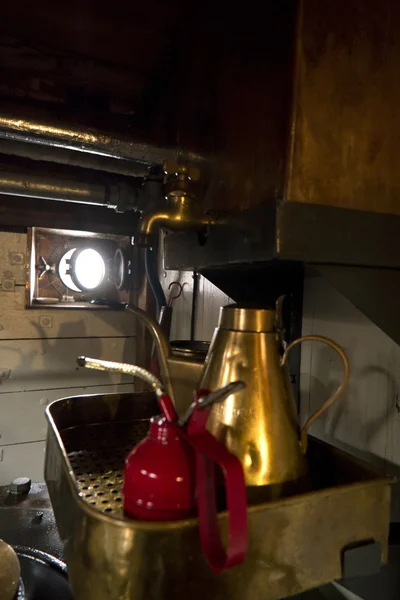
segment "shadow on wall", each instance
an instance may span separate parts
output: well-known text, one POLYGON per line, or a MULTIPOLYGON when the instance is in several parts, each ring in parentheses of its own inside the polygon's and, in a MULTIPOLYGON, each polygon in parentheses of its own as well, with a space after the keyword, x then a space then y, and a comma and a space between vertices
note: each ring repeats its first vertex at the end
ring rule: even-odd
MULTIPOLYGON (((400 414, 399 381, 386 369, 379 366, 367 366, 358 371, 351 373, 349 385, 345 392, 330 409, 318 419, 311 429, 311 434, 323 439, 327 437, 339 439, 360 449, 375 452, 379 455, 386 455, 386 445, 389 424, 400 414)), ((316 374, 310 377, 310 381, 308 393, 310 414, 319 408, 333 393, 340 383, 340 374, 335 365, 332 365, 332 355, 329 348, 323 348, 318 355, 317 364, 313 364, 313 370, 316 374)))
MULTIPOLYGON (((5 362, 2 366, 3 371, 0 383, 5 384, 6 380, 16 380, 20 383, 28 382, 32 385, 37 380, 39 386, 46 379, 46 386, 58 387, 59 379, 63 378, 63 387, 65 387, 65 379, 70 377, 75 379, 74 373, 76 372, 76 378, 83 381, 73 381, 74 384, 86 385, 84 379, 90 376, 93 380, 93 373, 85 372, 76 365, 76 358, 90 349, 90 354, 94 357, 108 358, 104 355, 104 343, 101 338, 85 338, 85 323, 82 319, 80 333, 83 338, 76 341, 70 338, 69 322, 60 327, 57 338, 50 338, 44 337, 45 333, 39 324, 34 324, 41 339, 28 340, 28 344, 21 340, 16 340, 12 346, 6 342, 1 343, 1 355, 17 354, 19 358, 15 362, 15 357, 5 362), (17 368, 10 369, 6 367, 17 364, 17 368), (38 361, 40 354, 44 357, 38 361), (68 354, 65 347, 68 343, 68 354), (15 377, 13 371, 18 371, 15 377), (64 339, 67 335, 69 339, 64 339)), ((113 382, 111 374, 103 372, 100 375, 101 383, 105 385, 113 382)), ((126 346, 127 340, 124 340, 124 354, 129 355, 126 346)))
MULTIPOLYGON (((316 361, 314 357, 311 362, 311 366, 312 372, 316 374, 309 377, 309 385, 308 389, 302 391, 303 398, 308 397, 308 401, 303 401, 303 406, 308 404, 308 414, 303 416, 305 420, 323 405, 332 395, 339 386, 341 382, 342 372, 342 364, 334 349, 320 345, 316 361)), ((329 408, 315 423, 310 430, 312 434, 323 439, 331 428, 332 415, 339 411, 342 406, 346 403, 349 393, 349 388, 348 388, 332 407, 329 408)), ((351 387, 351 379, 349 385, 351 387)))

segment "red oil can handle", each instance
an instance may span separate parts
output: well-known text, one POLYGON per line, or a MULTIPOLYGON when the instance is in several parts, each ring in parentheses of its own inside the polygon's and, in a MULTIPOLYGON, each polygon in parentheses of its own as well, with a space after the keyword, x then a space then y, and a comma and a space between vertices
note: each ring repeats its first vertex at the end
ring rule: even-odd
MULTIPOLYGON (((200 534, 203 551, 213 571, 218 573, 243 561, 247 552, 248 540, 247 509, 245 481, 242 466, 239 460, 227 450, 225 446, 206 430, 206 423, 210 409, 196 409, 189 420, 185 434, 195 450, 196 454, 196 468, 197 498, 200 534), (215 468, 216 464, 221 468, 224 480, 228 517, 228 540, 226 550, 222 542, 219 528, 216 495, 215 468)), ((204 390, 197 390, 197 400, 210 392, 204 390)))

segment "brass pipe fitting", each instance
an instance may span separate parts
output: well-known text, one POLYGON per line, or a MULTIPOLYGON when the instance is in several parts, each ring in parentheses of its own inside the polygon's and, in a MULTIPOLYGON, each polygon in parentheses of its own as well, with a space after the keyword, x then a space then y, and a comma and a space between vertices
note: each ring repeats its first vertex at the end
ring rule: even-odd
POLYGON ((143 214, 139 224, 135 240, 138 245, 151 245, 151 237, 157 227, 160 227, 174 231, 188 231, 198 230, 205 226, 209 225, 213 222, 211 218, 201 213, 201 208, 192 190, 191 182, 199 180, 200 174, 198 168, 190 168, 185 165, 180 165, 174 161, 164 161, 163 169, 169 184, 169 190, 167 194, 167 207, 161 211, 155 211, 143 214))

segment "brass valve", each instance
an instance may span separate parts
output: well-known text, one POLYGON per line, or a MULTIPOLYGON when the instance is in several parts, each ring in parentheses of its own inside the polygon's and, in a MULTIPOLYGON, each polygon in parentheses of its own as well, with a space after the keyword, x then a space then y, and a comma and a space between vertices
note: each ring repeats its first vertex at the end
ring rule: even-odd
POLYGON ((135 237, 135 243, 143 246, 151 244, 151 236, 156 226, 175 231, 188 231, 199 230, 203 227, 211 224, 211 218, 202 213, 201 203, 196 198, 196 183, 200 178, 200 170, 196 167, 181 164, 174 160, 165 160, 163 164, 166 204, 164 208, 157 211, 143 213, 139 224, 138 231, 135 237))
POLYGON ((200 170, 196 167, 190 167, 186 165, 178 163, 177 161, 171 160, 165 160, 163 164, 163 171, 166 176, 175 176, 181 179, 196 181, 200 180, 200 170))
POLYGON ((198 181, 200 177, 200 172, 198 168, 185 165, 173 160, 165 160, 163 164, 163 170, 165 175, 166 193, 167 198, 173 198, 180 196, 195 198, 195 192, 193 182, 198 181))

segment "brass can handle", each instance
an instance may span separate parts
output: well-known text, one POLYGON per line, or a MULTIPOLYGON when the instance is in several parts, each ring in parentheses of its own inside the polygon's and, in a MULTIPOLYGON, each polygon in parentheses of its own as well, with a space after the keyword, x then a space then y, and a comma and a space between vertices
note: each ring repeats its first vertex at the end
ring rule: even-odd
POLYGON ((317 335, 307 335, 298 338, 290 343, 286 348, 281 359, 281 366, 283 367, 286 362, 288 354, 292 349, 295 346, 305 341, 316 341, 324 343, 333 348, 339 355, 342 360, 344 368, 344 372, 342 382, 331 397, 313 414, 308 418, 301 431, 301 446, 304 453, 306 452, 308 443, 307 432, 310 427, 326 410, 332 406, 345 390, 348 384, 350 373, 350 369, 347 356, 343 349, 335 342, 329 338, 317 335))

